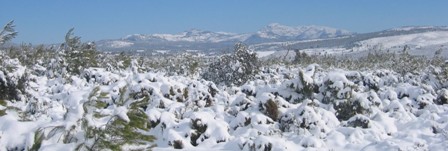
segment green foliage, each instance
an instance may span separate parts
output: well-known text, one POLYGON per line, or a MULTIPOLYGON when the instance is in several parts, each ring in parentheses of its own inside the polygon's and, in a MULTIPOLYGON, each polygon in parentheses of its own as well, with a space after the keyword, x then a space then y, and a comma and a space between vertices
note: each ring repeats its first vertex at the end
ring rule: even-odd
POLYGON ((44 136, 42 129, 40 129, 36 131, 34 135, 34 142, 32 146, 29 150, 32 151, 38 151, 40 148, 45 137, 44 136))
POLYGON ((0 117, 6 115, 6 110, 0 110, 0 117))
POLYGON ((146 119, 139 118, 133 113, 128 113, 128 117, 129 115, 131 120, 129 123, 119 118, 115 117, 112 118, 109 123, 105 125, 105 129, 103 130, 99 128, 94 128, 90 130, 92 135, 95 139, 95 143, 90 147, 90 150, 105 149, 117 150, 121 150, 121 146, 125 144, 147 144, 155 140, 154 136, 142 134, 139 129, 142 125, 146 119))
POLYGON ((125 69, 131 67, 132 60, 131 57, 123 52, 120 53, 120 54, 116 56, 116 60, 119 62, 120 62, 117 66, 122 69, 125 69))
POLYGON ((85 69, 89 67, 98 67, 98 64, 99 54, 96 50, 96 47, 94 43, 83 43, 80 41, 80 37, 74 35, 73 30, 74 32, 74 27, 67 32, 67 33, 65 37, 65 53, 64 57, 65 57, 67 71, 73 74, 77 74, 78 75, 85 69))
POLYGON ((7 105, 7 102, 5 100, 1 99, 0 100, 0 105, 5 106, 7 105))
POLYGON ((89 150, 102 150, 107 149, 114 150, 122 150, 121 147, 126 144, 149 145, 145 150, 147 150, 154 146, 149 146, 155 139, 153 136, 146 134, 150 128, 148 117, 144 111, 149 102, 149 96, 145 96, 142 98, 138 98, 135 100, 131 97, 136 97, 136 94, 128 94, 127 85, 119 89, 120 94, 119 99, 115 101, 116 105, 122 106, 127 104, 129 111, 125 114, 129 117, 129 122, 122 119, 115 115, 114 116, 101 114, 101 110, 108 106, 106 103, 97 98, 103 98, 106 99, 108 94, 104 92, 101 92, 99 86, 93 89, 89 96, 89 103, 85 103, 85 112, 86 110, 88 115, 93 113, 94 118, 109 118, 108 122, 102 126, 98 127, 89 125, 87 120, 83 120, 82 126, 85 132, 86 139, 93 140, 93 144, 83 144, 77 147, 80 149, 85 148, 89 150), (92 98, 96 98, 96 100, 92 98))

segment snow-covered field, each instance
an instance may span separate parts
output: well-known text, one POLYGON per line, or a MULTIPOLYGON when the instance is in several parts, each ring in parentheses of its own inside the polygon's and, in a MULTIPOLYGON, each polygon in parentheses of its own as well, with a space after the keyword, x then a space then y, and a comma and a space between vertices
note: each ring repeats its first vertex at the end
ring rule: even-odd
POLYGON ((392 47, 408 45, 418 47, 425 47, 431 45, 444 45, 448 44, 448 32, 444 31, 440 31, 436 32, 430 32, 414 34, 395 36, 376 38, 371 39, 359 42, 361 43, 359 44, 366 45, 381 45, 386 48, 390 48, 392 47))
MULTIPOLYGON (((163 73, 139 72, 134 68, 120 71, 107 71, 101 68, 91 68, 85 71, 85 76, 51 77, 30 73, 30 81, 26 90, 28 94, 22 101, 2 100, 0 108, 5 114, 0 117, 0 150, 26 150, 34 148, 36 142, 41 141, 39 150, 73 150, 81 145, 91 146, 96 140, 86 136, 86 127, 102 130, 107 129, 110 120, 116 117, 128 123, 136 118, 130 113, 136 110, 144 113, 149 130, 139 130, 140 133, 152 135, 156 138, 154 150, 171 150, 175 147, 187 150, 409 150, 446 150, 448 146, 448 93, 446 80, 440 74, 441 68, 429 68, 427 73, 400 75, 388 70, 366 71, 348 71, 336 69, 322 69, 317 65, 311 65, 305 68, 297 67, 291 68, 279 67, 267 68, 257 76, 256 80, 250 81, 239 87, 218 86, 211 82, 200 79, 178 76, 167 76, 163 73), (135 103, 144 102, 136 107, 135 103)), ((0 72, 0 80, 9 77, 16 78, 24 75, 24 68, 18 62, 17 67, 10 73, 0 72)), ((122 146, 121 150, 142 149, 153 144, 129 144, 122 146)))
MULTIPOLYGON (((395 53, 399 53, 403 51, 404 47, 409 48, 408 52, 413 55, 417 55, 429 57, 433 57, 436 51, 441 50, 439 55, 444 56, 448 56, 448 31, 436 31, 434 32, 427 32, 412 34, 390 36, 375 38, 370 39, 357 42, 357 46, 348 48, 342 47, 337 47, 311 48, 299 50, 302 52, 306 52, 307 54, 318 55, 328 55, 357 57, 362 56, 366 56, 370 52, 374 51, 395 53)), ((270 51, 261 51, 259 56, 266 58, 283 58, 286 54, 287 50, 283 50, 286 48, 277 48, 276 53, 268 54, 263 52, 272 52, 270 51)), ((283 45, 292 44, 295 43, 290 42, 288 43, 283 43, 283 45)), ((293 57, 295 53, 287 53, 293 57)), ((254 47, 258 47, 255 44, 254 47)))
POLYGON ((130 42, 115 40, 117 41, 111 41, 107 43, 110 47, 114 48, 118 48, 127 47, 132 45, 135 43, 130 42))

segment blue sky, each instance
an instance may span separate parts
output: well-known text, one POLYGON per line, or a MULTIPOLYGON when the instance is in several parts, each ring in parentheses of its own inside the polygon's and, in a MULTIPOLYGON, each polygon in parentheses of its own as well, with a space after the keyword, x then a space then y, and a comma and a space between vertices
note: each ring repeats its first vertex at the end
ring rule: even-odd
POLYGON ((194 28, 213 31, 223 31, 240 33, 253 32, 271 23, 278 23, 290 26, 309 25, 319 25, 340 28, 360 33, 381 30, 395 27, 413 25, 432 25, 441 26, 448 25, 448 0, 442 0, 329 0, 312 0, 306 1, 296 0, 169 0, 72 0, 5 0, 0 2, 0 22, 2 26, 11 20, 15 20, 16 29, 19 33, 18 37, 12 41, 17 43, 28 42, 35 44, 44 43, 54 43, 63 42, 65 33, 74 26, 76 35, 81 36, 83 41, 120 38, 126 35, 138 33, 146 34, 157 33, 177 33, 194 28))

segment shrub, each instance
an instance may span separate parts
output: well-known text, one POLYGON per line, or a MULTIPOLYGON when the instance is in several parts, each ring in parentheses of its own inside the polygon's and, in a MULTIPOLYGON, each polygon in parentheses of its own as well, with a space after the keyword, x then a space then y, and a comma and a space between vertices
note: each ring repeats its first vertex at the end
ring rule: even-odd
POLYGON ((448 90, 446 89, 442 89, 438 94, 438 96, 436 102, 436 103, 440 105, 443 104, 448 104, 448 90))
POLYGON ((21 96, 25 94, 25 91, 28 80, 27 71, 20 63, 17 59, 6 59, 6 58, 1 62, 0 67, 0 100, 21 100, 21 96))
POLYGON ((252 78, 259 72, 260 68, 260 64, 256 55, 256 53, 250 51, 247 46, 241 43, 237 43, 235 46, 235 50, 234 54, 221 56, 214 62, 209 65, 206 71, 202 74, 202 78, 215 82, 217 84, 223 83, 228 86, 235 85, 239 86, 245 83, 252 78))
POLYGON ((94 43, 81 43, 80 38, 80 37, 74 35, 73 30, 74 32, 74 27, 67 32, 67 33, 65 37, 65 55, 66 67, 68 72, 79 75, 83 70, 89 67, 98 67, 98 64, 99 54, 96 50, 96 47, 94 43))
POLYGON ((277 121, 277 120, 279 116, 278 105, 271 99, 267 100, 265 103, 259 104, 261 105, 261 109, 266 116, 270 117, 273 121, 277 121))
POLYGON ((370 126, 369 127, 370 120, 369 118, 363 115, 358 115, 354 116, 348 120, 347 125, 347 126, 354 127, 369 128, 370 126))
POLYGON ((202 134, 206 131, 208 126, 206 124, 202 124, 202 121, 199 119, 195 119, 193 120, 192 118, 191 123, 192 125, 191 126, 194 131, 194 132, 191 133, 191 138, 190 136, 191 142, 191 143, 193 146, 197 146, 198 145, 197 141, 202 134))
POLYGON ((183 149, 184 147, 182 140, 175 140, 173 143, 173 147, 176 149, 183 149))

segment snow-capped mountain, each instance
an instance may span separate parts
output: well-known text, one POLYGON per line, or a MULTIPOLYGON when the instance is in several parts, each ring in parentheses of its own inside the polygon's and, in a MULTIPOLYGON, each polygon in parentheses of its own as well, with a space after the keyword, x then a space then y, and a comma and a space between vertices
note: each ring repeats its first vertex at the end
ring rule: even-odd
POLYGON ((274 23, 269 25, 254 33, 247 33, 241 34, 222 32, 217 32, 207 31, 196 29, 190 30, 176 34, 151 34, 147 35, 143 34, 135 34, 126 36, 121 40, 134 41, 146 41, 159 40, 177 42, 211 42, 240 41, 244 42, 250 40, 250 38, 258 37, 258 38, 271 41, 296 40, 328 38, 350 35, 352 34, 351 32, 344 30, 321 26, 302 26, 292 27, 283 25, 276 23, 274 23))
POLYGON ((110 40, 103 40, 98 42, 100 48, 106 49, 110 49, 138 47, 139 49, 156 47, 157 49, 168 48, 173 49, 172 47, 176 45, 188 46, 194 44, 195 49, 198 49, 195 47, 206 47, 204 46, 198 46, 198 44, 203 45, 215 45, 211 47, 222 48, 222 45, 229 46, 231 47, 235 42, 242 42, 250 44, 254 44, 266 42, 274 42, 291 41, 302 40, 317 39, 338 37, 351 35, 354 34, 346 30, 344 30, 321 26, 299 26, 293 27, 282 25, 277 23, 273 23, 253 33, 239 33, 217 32, 195 29, 175 34, 136 34, 128 35, 120 39, 110 40), (127 45, 116 45, 119 43, 124 43, 127 45))
MULTIPOLYGON (((437 47, 441 44, 446 44, 444 35, 448 31, 448 27, 442 26, 408 26, 389 29, 376 32, 364 33, 354 33, 344 30, 321 26, 301 26, 293 27, 282 25, 277 23, 273 23, 253 33, 245 33, 241 34, 237 33, 220 32, 216 32, 194 29, 176 34, 135 34, 126 36, 120 39, 97 41, 99 50, 113 51, 146 50, 173 50, 172 52, 187 50, 196 50, 219 53, 232 49, 235 43, 240 42, 247 44, 253 49, 259 51, 275 51, 284 50, 285 44, 294 49, 315 49, 326 48, 325 50, 334 48, 348 50, 357 49, 361 47, 376 45, 369 41, 371 39, 386 37, 385 44, 389 41, 391 37, 400 38, 401 37, 409 39, 409 34, 412 39, 403 45, 414 46, 421 45, 421 43, 429 43, 425 45, 430 45, 429 49, 433 48, 432 44, 435 39, 437 42, 437 47), (413 43, 419 42, 419 44, 413 43)), ((397 47, 403 46, 399 44, 397 47)))
POLYGON ((244 37, 241 37, 240 34, 221 32, 216 32, 206 31, 197 29, 194 29, 176 34, 151 34, 147 35, 141 34, 135 34, 126 36, 121 40, 130 41, 161 41, 182 42, 219 42, 226 41, 239 40, 243 40, 244 37))

